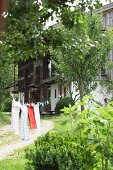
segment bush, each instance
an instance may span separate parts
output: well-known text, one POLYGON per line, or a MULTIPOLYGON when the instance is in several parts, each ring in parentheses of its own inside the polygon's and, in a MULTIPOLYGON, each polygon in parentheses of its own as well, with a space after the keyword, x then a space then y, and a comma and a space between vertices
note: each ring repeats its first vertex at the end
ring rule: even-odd
POLYGON ((69 170, 80 170, 80 169, 84 170, 89 169, 89 170, 93 170, 96 160, 94 153, 91 146, 86 145, 88 146, 81 147, 81 145, 76 143, 77 137, 72 133, 66 132, 68 133, 49 133, 44 137, 39 138, 35 143, 35 148, 26 150, 26 158, 28 159, 27 163, 26 170, 69 170))
POLYGON ((0 112, 0 126, 4 126, 10 124, 11 124, 11 117, 10 119, 11 115, 5 112, 0 112))
POLYGON ((68 107, 70 103, 72 106, 75 104, 72 98, 68 97, 67 97, 60 99, 57 103, 55 109, 55 113, 60 114, 60 110, 64 108, 64 107, 68 107))
MULTIPOLYGON (((87 152, 84 149, 85 146, 91 147, 92 152, 95 152, 95 155, 94 153, 97 162, 95 165, 95 169, 102 170, 113 170, 113 146, 112 148, 113 140, 113 102, 108 102, 108 104, 106 106, 102 107, 97 104, 93 101, 92 101, 90 105, 89 106, 89 101, 91 101, 93 99, 92 96, 87 96, 83 98, 83 102, 79 102, 72 107, 66 108, 63 109, 64 114, 66 115, 66 114, 73 118, 73 123, 76 119, 76 123, 72 126, 73 130, 74 131, 77 138, 76 143, 79 147, 80 150, 79 142, 80 144, 81 142, 81 148, 83 148, 82 152, 80 153, 85 155, 84 152, 87 152), (86 109, 80 113, 80 106, 84 104, 86 107, 86 109)), ((85 162, 88 164, 89 164, 87 161, 85 162)), ((79 153, 78 151, 78 155, 80 155, 79 153)))
POLYGON ((6 97, 2 103, 1 104, 1 111, 10 112, 11 112, 12 102, 12 101, 11 97, 6 97))

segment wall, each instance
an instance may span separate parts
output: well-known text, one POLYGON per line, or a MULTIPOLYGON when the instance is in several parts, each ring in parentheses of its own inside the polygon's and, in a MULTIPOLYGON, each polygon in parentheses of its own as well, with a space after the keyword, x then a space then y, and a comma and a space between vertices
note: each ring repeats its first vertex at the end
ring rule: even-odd
POLYGON ((102 104, 104 104, 104 99, 107 98, 109 102, 110 99, 111 101, 112 95, 113 94, 108 94, 105 88, 102 88, 99 83, 98 81, 98 85, 97 88, 93 91, 90 93, 94 96, 94 100, 100 102, 102 104))
MULTIPOLYGON (((96 101, 102 104, 103 106, 104 104, 104 99, 107 98, 109 102, 110 99, 111 101, 112 95, 113 94, 108 94, 105 88, 102 88, 100 84, 100 81, 97 81, 97 88, 90 93, 93 95, 95 101, 96 101)), ((76 89, 73 83, 72 84, 73 99, 75 96, 78 92, 76 92, 76 89)))
POLYGON ((58 103, 59 97, 59 91, 58 84, 52 84, 51 87, 51 101, 50 99, 51 103, 51 111, 54 111, 54 109, 56 105, 57 101, 58 103), (56 91, 56 96, 55 93, 55 89, 56 91))

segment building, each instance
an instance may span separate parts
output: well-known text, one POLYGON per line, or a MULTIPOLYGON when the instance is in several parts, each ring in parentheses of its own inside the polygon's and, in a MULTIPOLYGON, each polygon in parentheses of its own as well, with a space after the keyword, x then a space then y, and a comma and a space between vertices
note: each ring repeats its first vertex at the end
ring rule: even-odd
MULTIPOLYGON (((104 23, 104 29, 108 28, 109 27, 113 27, 113 3, 109 3, 111 4, 108 4, 104 6, 99 10, 97 11, 99 15, 100 13, 103 17, 104 23)), ((113 70, 110 71, 112 72, 105 72, 108 71, 104 69, 102 72, 103 75, 109 74, 110 79, 112 79, 113 81, 113 70)), ((111 50, 109 54, 109 58, 110 58, 112 62, 113 60, 113 50, 111 50)))
POLYGON ((51 63, 51 61, 49 57, 43 57, 42 59, 38 60, 37 61, 32 59, 25 62, 19 62, 18 67, 18 88, 20 99, 21 100, 27 103, 28 102, 38 102, 38 101, 42 103, 41 111, 44 112, 50 112, 54 111, 55 106, 58 101, 60 96, 62 96, 62 93, 64 93, 64 97, 66 94, 66 88, 57 84, 55 81, 54 72, 54 68, 51 63), (63 92, 62 91, 63 89, 63 92))
MULTIPOLYGON (((108 28, 113 27, 113 3, 110 3, 104 6, 96 12, 99 14, 103 16, 104 26, 103 25, 103 30, 106 30, 108 28)), ((108 100, 112 100, 110 99, 113 98, 113 94, 111 93, 112 94, 108 94, 105 88, 103 89, 100 84, 101 83, 98 83, 98 86, 96 90, 92 92, 92 93, 97 101, 101 102, 102 104, 105 98, 107 98, 108 100)), ((113 70, 111 69, 108 70, 106 67, 106 65, 103 69, 102 67, 101 70, 99 77, 99 81, 98 82, 100 81, 110 79, 108 80, 113 80, 113 70)), ((108 55, 109 58, 112 62, 113 60, 113 51, 112 49, 108 55)))

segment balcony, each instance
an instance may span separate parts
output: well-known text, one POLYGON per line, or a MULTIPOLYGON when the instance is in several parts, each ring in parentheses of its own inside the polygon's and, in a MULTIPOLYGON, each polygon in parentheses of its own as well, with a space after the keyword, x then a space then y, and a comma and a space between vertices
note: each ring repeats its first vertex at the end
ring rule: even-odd
POLYGON ((49 77, 43 80, 42 81, 41 83, 44 84, 50 84, 55 82, 55 77, 49 77))

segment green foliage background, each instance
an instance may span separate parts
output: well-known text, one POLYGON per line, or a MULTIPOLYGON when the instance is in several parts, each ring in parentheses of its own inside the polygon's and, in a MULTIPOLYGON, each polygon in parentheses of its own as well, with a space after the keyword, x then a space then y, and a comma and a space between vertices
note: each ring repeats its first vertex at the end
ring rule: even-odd
POLYGON ((60 114, 61 112, 59 111, 65 107, 68 107, 69 105, 69 104, 73 106, 74 104, 74 102, 72 98, 68 97, 63 97, 65 98, 61 98, 57 103, 55 108, 55 112, 56 114, 60 114))
POLYGON ((0 63, 0 110, 3 111, 11 111, 11 99, 12 101, 10 94, 10 88, 7 87, 11 85, 12 85, 13 79, 13 72, 14 70, 13 65, 10 65, 6 63, 7 64, 0 63))

